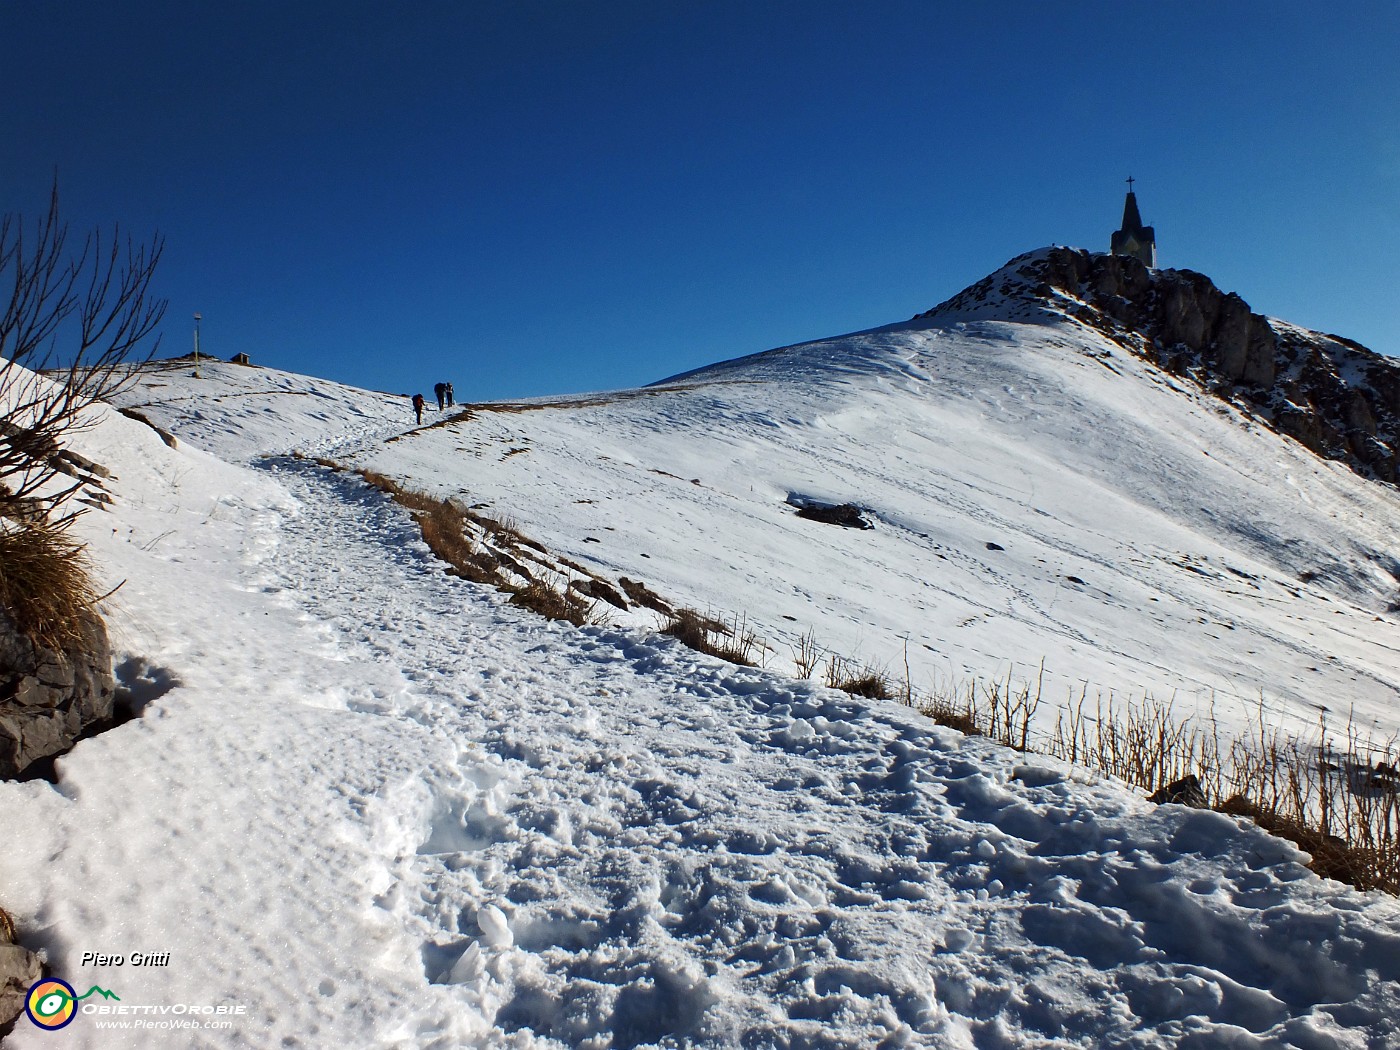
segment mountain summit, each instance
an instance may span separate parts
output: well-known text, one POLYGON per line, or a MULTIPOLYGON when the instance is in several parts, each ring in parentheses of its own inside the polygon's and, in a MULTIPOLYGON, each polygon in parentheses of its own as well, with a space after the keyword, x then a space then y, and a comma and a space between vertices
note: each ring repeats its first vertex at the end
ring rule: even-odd
MULTIPOLYGON (((1210 753, 1257 732, 1267 790, 1358 797, 1329 827, 1363 841, 1353 815, 1393 812, 1394 745, 1362 763, 1269 734, 1332 724, 1349 742, 1399 737, 1400 489, 1365 478, 1263 425, 1264 409, 1326 365, 1360 388, 1373 361, 1335 341, 1262 319, 1197 276, 1054 248, 1025 257, 923 318, 719 364, 656 387, 430 411, 420 426, 406 399, 242 364, 148 363, 76 432, 74 452, 103 471, 102 507, 72 524, 112 588, 103 598, 129 722, 81 741, 53 764, 57 785, 0 782, 7 834, 3 902, 69 988, 111 987, 117 1003, 86 1002, 58 1044, 26 1019, 3 1039, 21 1049, 158 1047, 136 1004, 186 1004, 201 1046, 498 1047, 520 1050, 772 1047, 1394 1047, 1400 1000, 1400 906, 1309 872, 1306 853, 1231 815, 1179 806, 1177 773, 1218 766, 1210 753), (940 725, 880 694, 915 703, 915 689, 953 705, 980 696, 990 739, 940 725), (684 647, 670 617, 725 639, 760 667, 738 666, 684 647), (556 616, 542 596, 596 598, 582 628, 516 606, 533 589, 529 607, 556 616)), ((1371 840, 1388 870, 1393 824, 1371 840)))
POLYGON ((1023 255, 916 319, 1070 319, 1094 329, 1118 345, 1228 401, 1275 430, 1298 441, 1318 455, 1342 461, 1362 475, 1394 483, 1400 479, 1400 362, 1339 336, 1318 333, 1255 313, 1238 294, 1222 292, 1208 277, 1190 270, 1151 269, 1135 258, 1054 246, 1023 255))

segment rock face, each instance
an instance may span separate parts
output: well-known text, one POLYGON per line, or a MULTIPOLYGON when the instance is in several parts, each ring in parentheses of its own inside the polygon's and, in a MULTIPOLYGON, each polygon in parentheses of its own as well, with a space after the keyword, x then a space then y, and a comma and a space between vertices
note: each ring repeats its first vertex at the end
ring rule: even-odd
POLYGON ((861 507, 851 504, 830 505, 809 503, 797 507, 796 514, 800 517, 824 523, 860 530, 874 529, 874 525, 864 518, 861 507))
POLYGON ((7 1034, 13 1023, 24 1010, 26 995, 29 989, 42 975, 42 965, 38 956, 22 947, 7 943, 0 943, 0 1036, 7 1034))
POLYGON ((7 613, 0 611, 0 778, 8 779, 25 776, 37 762, 68 751, 83 732, 113 719, 115 689, 110 645, 105 627, 95 612, 86 614, 79 639, 64 652, 43 648, 19 631, 7 613))
POLYGON ((961 314, 1016 320, 1048 315, 1069 316, 1107 335, 1121 346, 1245 408, 1274 429, 1298 441, 1322 457, 1343 461, 1363 476, 1400 484, 1400 363, 1340 337, 1304 330, 1253 312, 1238 294, 1221 292, 1210 279, 1194 271, 1150 269, 1135 258, 1053 247, 1022 256, 919 318, 952 317, 961 314))

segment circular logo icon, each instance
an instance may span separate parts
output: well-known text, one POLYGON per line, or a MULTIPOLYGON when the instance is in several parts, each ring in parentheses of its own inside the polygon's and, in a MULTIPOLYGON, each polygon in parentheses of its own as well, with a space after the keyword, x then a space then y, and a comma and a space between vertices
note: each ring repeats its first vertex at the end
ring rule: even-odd
POLYGON ((60 979, 50 978, 39 981, 30 987, 26 1001, 26 1012, 30 1020, 39 1027, 50 1030, 61 1028, 72 1022, 76 1012, 76 993, 70 985, 60 979))

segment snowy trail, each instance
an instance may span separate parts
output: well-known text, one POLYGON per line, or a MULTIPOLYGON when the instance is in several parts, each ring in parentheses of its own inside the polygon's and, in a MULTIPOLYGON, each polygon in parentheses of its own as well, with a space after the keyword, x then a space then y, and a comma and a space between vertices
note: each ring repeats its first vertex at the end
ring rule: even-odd
MULTIPOLYGON (((1102 1047, 1400 1048, 1400 901, 1315 879, 1292 847, 1218 814, 1160 806, 1056 762, 966 739, 899 707, 712 660, 635 626, 578 629, 542 620, 442 571, 405 511, 357 479, 290 456, 235 466, 287 441, 340 458, 381 445, 398 404, 378 400, 327 435, 312 415, 278 429, 261 411, 229 421, 208 410, 195 421, 231 462, 165 444, 120 417, 93 432, 85 451, 121 475, 113 511, 83 520, 97 555, 125 585, 108 610, 146 705, 142 718, 83 742, 59 761, 61 783, 0 784, 12 840, 0 881, 26 935, 65 979, 117 990, 123 1004, 238 1002, 248 1008, 231 1029, 191 1033, 102 1028, 82 1015, 61 1037, 75 1047, 635 1048, 1102 1047), (169 969, 81 964, 88 950, 170 952, 169 969)), ((8 1042, 23 1050, 53 1045, 54 1035, 20 1027, 8 1042)), ((663 484, 710 498, 678 464, 663 484)))
POLYGON ((323 617, 349 659, 403 671, 404 691, 354 708, 414 721, 440 743, 433 764, 391 785, 370 811, 372 839, 384 853, 388 888, 364 907, 414 941, 429 990, 419 1009, 380 1017, 377 1038, 412 1045, 501 1044, 636 1047, 670 1038, 708 1045, 844 1046, 1147 1045, 1164 1040, 1203 1045, 1324 1045, 1340 1022, 1386 1044, 1400 973, 1400 908, 1310 879, 1291 848, 1219 815, 1154 808, 1108 785, 1083 784, 1057 763, 1023 757, 939 729, 900 709, 696 657, 673 642, 602 628, 580 631, 531 619, 436 569, 402 513, 374 493, 301 462, 274 467, 301 502, 265 567, 307 611, 323 617), (1310 915, 1308 881, 1322 898, 1349 897, 1357 910, 1310 915))

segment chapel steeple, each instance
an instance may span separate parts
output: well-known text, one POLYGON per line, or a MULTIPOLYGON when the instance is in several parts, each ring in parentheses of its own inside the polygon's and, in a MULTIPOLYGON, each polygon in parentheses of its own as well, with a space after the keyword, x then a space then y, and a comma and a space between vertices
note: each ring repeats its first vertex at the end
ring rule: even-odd
POLYGON ((1110 254, 1136 257, 1147 266, 1156 268, 1155 232, 1153 227, 1143 225, 1132 184, 1137 180, 1130 176, 1127 180, 1128 186, 1123 215, 1122 228, 1111 235, 1110 254))

